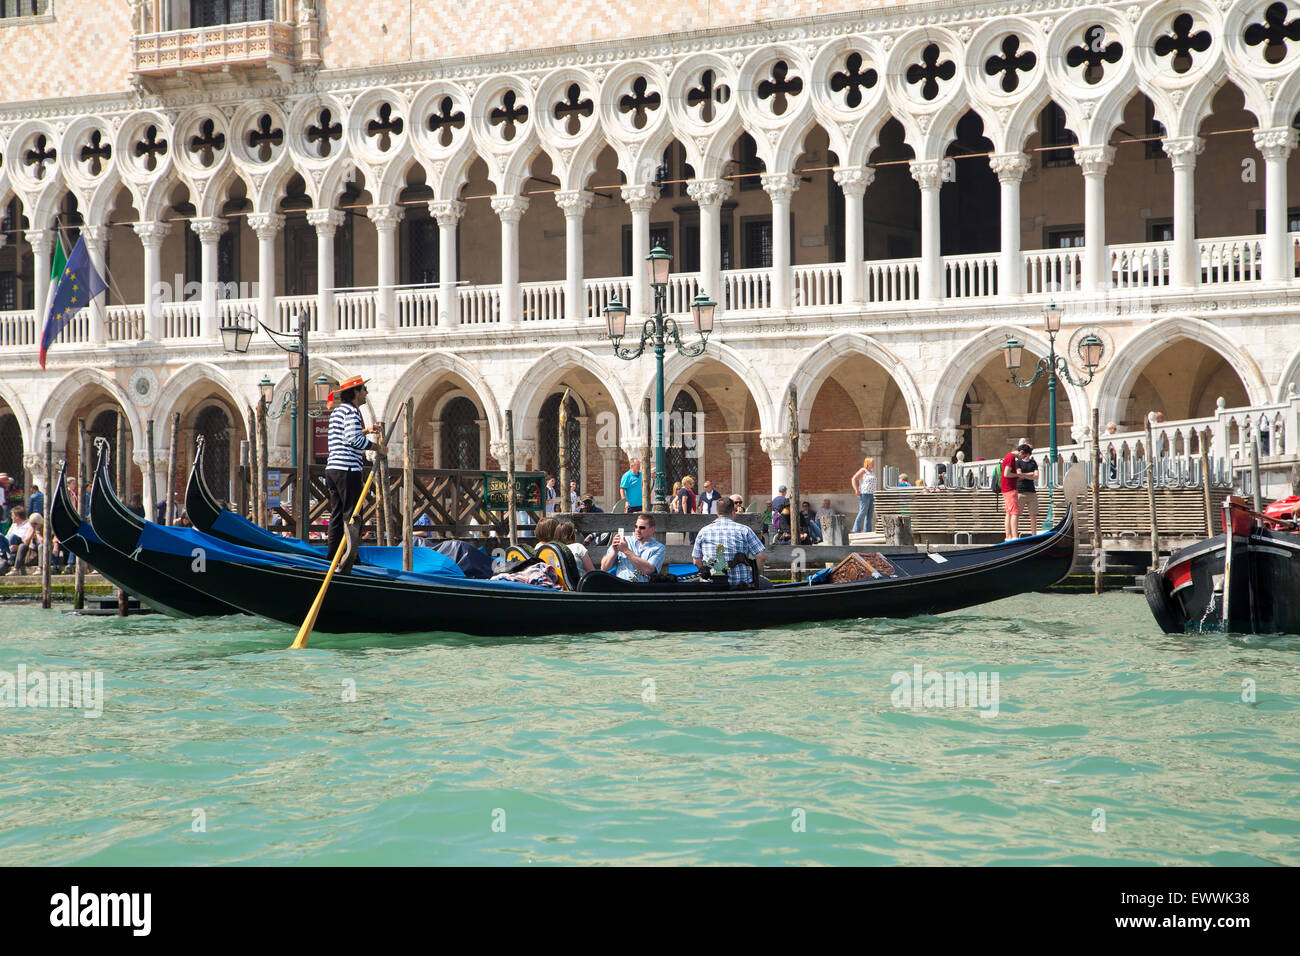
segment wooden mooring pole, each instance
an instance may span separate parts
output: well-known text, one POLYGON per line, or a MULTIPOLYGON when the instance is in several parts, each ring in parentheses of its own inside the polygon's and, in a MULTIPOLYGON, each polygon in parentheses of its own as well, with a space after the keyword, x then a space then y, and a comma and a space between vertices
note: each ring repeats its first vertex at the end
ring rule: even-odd
POLYGON ((508 521, 509 546, 516 546, 518 541, 516 496, 515 491, 515 465, 514 438, 512 410, 508 408, 505 413, 507 448, 508 521))
POLYGON ((1213 514, 1211 492, 1211 478, 1209 468, 1208 446, 1209 438, 1209 428, 1200 430, 1200 451, 1206 525, 1206 531, 1207 537, 1214 537, 1213 514))
POLYGON ((1155 501, 1154 487, 1155 453, 1152 416, 1149 412, 1146 421, 1146 455, 1147 459, 1146 476, 1147 496, 1151 523, 1150 527, 1151 537, 1151 570, 1157 568, 1159 564, 1159 542, 1155 501))
POLYGON ((1100 420, 1099 409, 1094 407, 1093 412, 1092 427, 1094 451, 1093 458, 1092 506, 1092 534, 1093 548, 1094 594, 1102 594, 1105 562, 1105 557, 1100 530, 1100 491, 1102 475, 1102 459, 1100 439, 1100 420))
POLYGON ((414 399, 407 399, 404 422, 402 505, 401 503, 402 523, 403 569, 408 572, 412 570, 413 564, 414 510, 414 464, 413 453, 414 431, 413 423, 414 409, 414 399))
POLYGON ((170 526, 177 525, 179 518, 175 503, 175 490, 178 467, 179 449, 180 413, 174 412, 172 422, 172 430, 169 446, 168 479, 165 501, 165 523, 170 526))
MULTIPOLYGON (((83 513, 87 511, 86 505, 89 501, 88 456, 86 425, 84 418, 78 418, 78 463, 80 498, 83 513)), ((84 610, 85 596, 85 561, 78 557, 76 563, 74 585, 74 610, 84 610)))
POLYGON ((43 609, 50 609, 52 605, 51 572, 53 542, 50 517, 53 506, 53 496, 55 489, 53 469, 52 436, 52 425, 47 423, 46 428, 44 455, 45 477, 44 483, 45 509, 45 519, 42 532, 42 592, 41 605, 43 609))
MULTIPOLYGON (((788 406, 790 423, 791 475, 789 506, 790 510, 789 531, 792 547, 796 548, 800 545, 799 534, 799 512, 800 504, 799 481, 799 463, 800 459, 798 406, 796 388, 791 384, 788 393, 788 406)), ((791 569, 791 581, 801 581, 801 569, 796 566, 797 562, 792 560, 791 569)))

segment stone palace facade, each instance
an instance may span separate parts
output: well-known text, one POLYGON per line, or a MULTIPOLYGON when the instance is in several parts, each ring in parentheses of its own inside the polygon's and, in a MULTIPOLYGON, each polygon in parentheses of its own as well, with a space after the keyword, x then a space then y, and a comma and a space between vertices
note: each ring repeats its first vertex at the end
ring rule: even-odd
MULTIPOLYGON (((1300 191, 1294 154, 1300 97, 1300 3, 1257 0, 845 2, 841 0, 684 0, 678 4, 481 2, 458 7, 423 0, 0 0, 0 330, 0 468, 36 470, 48 431, 58 458, 75 459, 76 422, 113 439, 122 415, 133 460, 141 464, 150 420, 161 475, 178 412, 182 474, 198 432, 211 441, 214 485, 232 477, 264 375, 276 383, 273 414, 292 390, 284 355, 259 330, 247 355, 225 353, 218 327, 255 318, 280 331, 311 322, 311 377, 369 376, 381 418, 414 398, 419 466, 495 469, 505 458, 505 410, 512 410, 519 463, 556 469, 560 394, 570 389, 568 451, 584 490, 611 504, 618 476, 646 443, 654 357, 615 358, 600 311, 615 297, 629 305, 635 330, 653 306, 644 255, 657 244, 673 255, 667 309, 688 329, 687 304, 701 290, 719 302, 719 327, 699 359, 669 354, 670 480, 687 473, 755 499, 789 479, 788 389, 799 396, 802 494, 848 506, 849 477, 866 454, 915 475, 941 461, 1000 457, 1017 437, 1047 444, 1047 388, 1010 385, 1001 348, 1009 335, 1045 356, 1042 309, 1053 300, 1065 313, 1056 348, 1078 368, 1078 342, 1091 332, 1106 348, 1094 381, 1060 391, 1061 444, 1088 440, 1093 408, 1125 430, 1159 410, 1169 422, 1212 415, 1220 397, 1230 407, 1282 402, 1300 377, 1300 191), (36 359, 56 237, 70 250, 79 235, 110 278, 110 289, 61 334, 42 372, 36 359)), ((294 453, 288 412, 271 421, 270 463, 286 467, 294 453)))

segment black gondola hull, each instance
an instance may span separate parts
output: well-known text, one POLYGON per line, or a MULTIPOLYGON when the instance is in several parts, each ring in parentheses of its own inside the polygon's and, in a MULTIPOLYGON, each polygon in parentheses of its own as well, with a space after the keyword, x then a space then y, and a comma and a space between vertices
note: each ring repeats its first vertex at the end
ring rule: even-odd
POLYGON ((1229 541, 1226 535, 1215 536, 1172 554, 1162 574, 1166 594, 1185 631, 1223 630, 1233 633, 1300 633, 1300 535, 1254 526, 1248 535, 1235 535, 1231 540, 1232 557, 1230 574, 1224 571, 1229 541), (1225 588, 1227 613, 1224 617, 1225 588))
MULTIPOLYGON (((777 586, 767 590, 676 589, 670 584, 622 593, 583 593, 423 576, 361 566, 333 578, 315 629, 335 633, 402 633, 446 631, 485 636, 503 636, 641 631, 745 630, 822 621, 944 613, 1047 587, 1066 576, 1075 558, 1072 510, 1052 533, 1012 544, 949 553, 945 561, 928 554, 890 556, 898 576, 841 584, 777 586)), ((149 535, 111 542, 119 548, 132 548, 136 560, 157 572, 257 614, 294 626, 301 623, 326 574, 323 562, 238 548, 197 533, 150 527, 149 535), (194 560, 192 543, 212 542, 199 561, 194 560)))

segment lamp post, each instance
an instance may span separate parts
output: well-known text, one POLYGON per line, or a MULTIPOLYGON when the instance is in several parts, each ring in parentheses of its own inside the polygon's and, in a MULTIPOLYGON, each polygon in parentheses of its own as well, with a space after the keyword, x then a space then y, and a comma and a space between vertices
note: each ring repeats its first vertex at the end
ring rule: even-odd
POLYGON ((667 512, 665 489, 666 462, 663 435, 664 395, 664 375, 663 366, 666 342, 671 341, 683 357, 696 357, 705 351, 708 336, 712 333, 716 304, 702 292, 696 295, 691 305, 696 330, 701 336, 701 342, 690 346, 684 344, 676 321, 665 315, 666 296, 671 256, 658 245, 647 255, 654 297, 654 315, 644 322, 638 347, 622 347, 620 343, 626 331, 627 309, 616 297, 603 310, 615 354, 625 360, 634 360, 642 354, 648 341, 653 344, 656 360, 656 402, 654 432, 655 473, 654 492, 654 512, 667 512))
POLYGON ((288 366, 294 376, 294 389, 283 397, 277 410, 270 408, 275 386, 265 374, 259 384, 259 394, 266 404, 268 418, 280 418, 287 410, 291 415, 291 440, 292 462, 297 471, 293 511, 299 526, 299 538, 308 542, 309 437, 308 422, 324 414, 331 383, 322 372, 313 383, 315 402, 309 402, 307 377, 309 366, 308 337, 309 322, 298 316, 293 321, 297 328, 296 333, 284 333, 271 329, 248 313, 240 312, 219 328, 227 353, 243 354, 247 352, 256 328, 245 321, 252 320, 266 332, 276 346, 288 354, 288 366))
POLYGON ((1087 375, 1077 380, 1071 375, 1066 356, 1057 354, 1055 350, 1055 338, 1060 331, 1062 312, 1052 301, 1044 310, 1044 328, 1049 338, 1048 355, 1038 360, 1034 374, 1031 378, 1021 379, 1018 374, 1022 361, 1024 346, 1013 337, 1009 337, 1004 344, 1006 366, 1010 373, 1010 381, 1019 388, 1031 388, 1044 373, 1048 374, 1049 408, 1049 470, 1048 527, 1054 523, 1051 494, 1051 469, 1058 461, 1056 393, 1058 377, 1080 388, 1086 387, 1093 379, 1101 362, 1104 347, 1102 342, 1095 334, 1089 333, 1079 344, 1078 353, 1087 375))

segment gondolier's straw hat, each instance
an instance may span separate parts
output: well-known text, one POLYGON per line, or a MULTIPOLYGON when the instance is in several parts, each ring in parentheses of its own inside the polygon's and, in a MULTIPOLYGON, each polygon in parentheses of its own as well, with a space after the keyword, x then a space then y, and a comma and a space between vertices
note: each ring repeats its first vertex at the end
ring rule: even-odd
POLYGON ((363 379, 361 375, 357 375, 340 382, 338 386, 329 395, 328 404, 331 408, 338 397, 345 391, 364 386, 369 379, 363 379))

